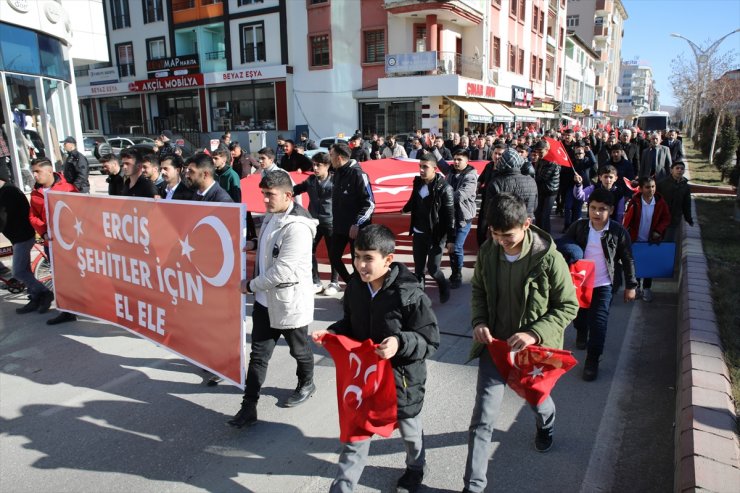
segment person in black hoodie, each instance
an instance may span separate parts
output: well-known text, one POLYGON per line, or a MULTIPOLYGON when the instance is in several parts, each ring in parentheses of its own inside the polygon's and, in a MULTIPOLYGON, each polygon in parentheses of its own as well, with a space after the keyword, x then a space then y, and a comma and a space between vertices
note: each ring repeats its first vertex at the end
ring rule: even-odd
POLYGON ((349 242, 351 256, 354 261, 354 241, 361 228, 370 224, 375 206, 374 199, 368 175, 363 172, 359 164, 354 160, 350 159, 351 151, 346 143, 339 142, 332 145, 330 149, 329 156, 334 172, 332 178, 332 206, 333 228, 331 244, 328 252, 331 264, 345 283, 349 283, 350 275, 342 260, 346 246, 349 242))
POLYGON ((279 167, 289 172, 298 171, 309 172, 313 169, 313 165, 311 161, 308 157, 297 151, 293 140, 288 139, 284 141, 284 153, 279 163, 279 167))
POLYGON ((333 228, 332 209, 332 178, 330 172, 331 166, 329 155, 324 152, 320 152, 311 157, 314 165, 314 174, 299 184, 294 185, 293 192, 296 197, 303 193, 307 193, 309 197, 309 203, 308 210, 312 217, 319 221, 314 239, 312 253, 312 260, 313 266, 312 275, 316 294, 322 292, 329 296, 334 295, 339 291, 338 276, 336 269, 332 267, 330 282, 325 289, 321 283, 316 255, 316 250, 323 237, 327 250, 330 248, 333 228))
POLYGON ((559 187, 560 173, 560 165, 543 159, 549 148, 548 144, 543 140, 535 144, 532 154, 532 162, 535 168, 535 179, 538 190, 538 203, 535 212, 535 221, 537 226, 549 234, 551 233, 551 228, 550 219, 551 213, 559 187))
POLYGON ((441 303, 446 303, 450 296, 450 284, 440 269, 443 251, 446 244, 448 252, 453 251, 455 235, 455 216, 453 191, 442 174, 437 173, 437 163, 433 154, 427 153, 420 158, 420 176, 414 178, 412 192, 401 212, 411 213, 410 232, 413 238, 413 253, 416 275, 422 287, 424 286, 425 268, 438 284, 441 303))
POLYGON ((17 313, 22 314, 37 311, 44 314, 48 311, 54 297, 52 292, 36 279, 30 267, 31 263, 31 250, 35 242, 36 233, 29 219, 30 207, 28 200, 22 191, 10 183, 11 178, 7 166, 0 166, 0 233, 6 236, 13 246, 13 252, 12 273, 14 278, 24 284, 28 290, 29 302, 25 305, 16 309, 17 313))
MULTIPOLYGON (((356 244, 355 273, 348 284, 344 299, 344 317, 326 329, 312 332, 312 338, 318 345, 327 333, 343 335, 359 341, 370 339, 377 345, 376 352, 380 358, 391 360, 397 393, 397 411, 398 425, 406 450, 406 470, 397 483, 397 491, 416 491, 423 481, 425 460, 422 424, 419 416, 423 407, 427 371, 425 360, 433 355, 439 346, 440 339, 438 323, 429 299, 419 285, 416 278, 402 263, 394 262, 395 239, 391 230, 382 225, 370 225, 359 233, 356 244)), ((339 471, 330 488, 331 492, 351 491, 356 485, 367 462, 371 440, 367 439, 344 444, 338 466, 339 471)))

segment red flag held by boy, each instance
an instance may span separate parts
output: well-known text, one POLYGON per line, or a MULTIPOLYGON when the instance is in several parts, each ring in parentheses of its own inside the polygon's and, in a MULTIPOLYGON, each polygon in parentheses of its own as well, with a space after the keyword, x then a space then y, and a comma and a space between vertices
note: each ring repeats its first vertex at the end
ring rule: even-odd
POLYGON ((346 443, 368 439, 376 434, 386 437, 390 436, 397 424, 397 397, 393 371, 390 360, 380 358, 375 352, 376 345, 369 339, 362 343, 342 335, 326 334, 321 340, 335 362, 338 406, 340 426, 340 440, 346 443))
POLYGON ((595 278, 595 269, 594 262, 589 260, 578 260, 569 266, 570 271, 580 308, 589 308, 591 303, 595 278))
POLYGON ((565 167, 572 167, 572 164, 568 155, 564 148, 563 144, 559 141, 551 138, 545 137, 544 140, 548 142, 550 148, 547 154, 543 158, 544 160, 552 162, 565 167))
POLYGON ((537 405, 541 403, 547 398, 558 379, 577 363, 571 352, 562 350, 530 345, 519 351, 512 351, 508 343, 503 340, 495 339, 487 346, 493 361, 501 376, 510 388, 532 405, 537 405))

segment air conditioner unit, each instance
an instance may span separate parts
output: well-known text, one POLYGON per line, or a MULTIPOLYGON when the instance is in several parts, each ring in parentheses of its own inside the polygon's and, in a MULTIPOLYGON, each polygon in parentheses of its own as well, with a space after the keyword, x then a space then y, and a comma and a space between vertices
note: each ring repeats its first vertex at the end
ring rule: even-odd
POLYGON ((488 72, 488 81, 493 84, 498 85, 499 83, 499 70, 497 69, 489 69, 488 72))

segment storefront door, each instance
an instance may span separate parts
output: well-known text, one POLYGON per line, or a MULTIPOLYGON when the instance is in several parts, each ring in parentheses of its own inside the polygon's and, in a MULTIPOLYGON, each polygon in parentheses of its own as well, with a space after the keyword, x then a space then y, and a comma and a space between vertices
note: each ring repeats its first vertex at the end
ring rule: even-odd
POLYGON ((155 119, 155 134, 165 129, 175 129, 181 132, 200 132, 200 109, 198 91, 183 91, 180 92, 158 95, 157 100, 159 112, 159 117, 155 119))

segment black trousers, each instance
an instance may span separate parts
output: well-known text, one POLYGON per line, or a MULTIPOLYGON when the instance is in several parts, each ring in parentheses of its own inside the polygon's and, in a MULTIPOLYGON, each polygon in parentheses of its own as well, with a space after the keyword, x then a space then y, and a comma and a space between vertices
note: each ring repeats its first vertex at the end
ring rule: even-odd
MULTIPOLYGON (((318 264, 316 256, 316 250, 322 238, 323 238, 327 249, 328 254, 331 247, 332 229, 330 226, 317 225, 316 235, 314 239, 312 251, 312 275, 314 284, 320 283, 320 277, 318 269, 318 264)), ((338 275, 335 268, 332 265, 330 282, 336 283, 338 279, 338 275)))
POLYGON ((413 256, 416 276, 419 280, 419 282, 423 282, 425 275, 425 268, 431 277, 438 281, 440 274, 443 280, 445 278, 441 273, 440 268, 444 244, 444 240, 439 241, 435 241, 432 235, 428 233, 421 233, 413 232, 413 256))
POLYGON ((353 262, 355 257, 354 248, 354 241, 346 234, 341 234, 334 231, 331 237, 329 252, 328 251, 331 266, 339 276, 345 283, 348 283, 350 278, 350 274, 342 259, 347 244, 350 244, 350 253, 353 262))
POLYGON ((308 341, 307 326, 291 329, 275 329, 271 327, 267 308, 255 301, 253 311, 253 326, 251 348, 245 387, 244 402, 258 402, 260 391, 266 377, 268 365, 277 342, 281 335, 286 339, 291 355, 297 362, 296 374, 300 383, 312 380, 314 368, 313 354, 308 341))

